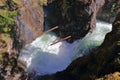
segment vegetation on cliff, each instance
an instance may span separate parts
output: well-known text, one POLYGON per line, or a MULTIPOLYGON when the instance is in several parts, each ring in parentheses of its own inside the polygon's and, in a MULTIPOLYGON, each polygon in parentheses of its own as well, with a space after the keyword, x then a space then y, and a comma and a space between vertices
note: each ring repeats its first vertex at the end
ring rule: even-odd
POLYGON ((11 51, 13 44, 12 45, 13 41, 14 34, 16 34, 15 31, 16 25, 15 21, 15 17, 18 13, 16 5, 13 1, 12 3, 12 0, 0 0, 0 80, 14 80, 18 79, 17 80, 22 76, 21 80, 22 79, 24 79, 25 77, 23 78, 23 74, 21 74, 21 72, 25 73, 19 66, 18 68, 17 61, 17 53, 11 51))
MULTIPOLYGON (((21 12, 25 12, 27 14, 23 16, 23 22, 24 21, 30 26, 31 30, 37 34, 38 34, 40 28, 39 27, 35 28, 34 25, 38 26, 39 25, 43 30, 44 14, 42 6, 48 4, 46 3, 51 2, 55 0, 33 0, 36 2, 34 3, 28 7, 27 6, 23 4, 22 0, 0 0, 0 80, 19 79, 24 80, 28 78, 28 74, 21 68, 17 65, 17 62, 18 54, 11 52, 13 53, 11 56, 8 50, 12 48, 10 47, 13 46, 11 37, 12 38, 18 38, 13 34, 16 34, 14 30, 19 27, 16 27, 15 18, 15 16, 19 13, 18 9, 18 7, 21 12), (30 17, 35 15, 33 14, 37 14, 37 19, 35 16, 35 19, 34 19, 30 17), (38 21, 38 25, 36 24, 36 21, 38 21)), ((105 80, 106 75, 108 77, 110 76, 106 74, 111 74, 117 71, 117 75, 120 71, 120 22, 120 12, 113 24, 113 31, 107 34, 104 42, 100 47, 89 54, 89 55, 79 58, 71 63, 71 64, 65 71, 57 73, 53 75, 49 75, 42 77, 38 77, 38 79, 43 80, 90 80, 94 80, 98 78, 98 80, 105 80), (103 77, 104 78, 99 78, 99 77, 103 77)), ((72 35, 72 36, 76 35, 76 36, 71 38, 73 39, 67 41, 72 42, 75 40, 84 36, 85 36, 90 29, 95 27, 90 25, 91 20, 93 13, 89 14, 85 11, 85 7, 90 8, 91 4, 87 3, 88 4, 84 4, 84 2, 80 2, 77 0, 73 2, 75 0, 65 0, 59 1, 61 0, 55 1, 55 2, 50 4, 55 5, 55 10, 53 10, 59 21, 54 25, 60 25, 60 32, 57 34, 61 37, 65 37, 67 35, 72 35), (69 30, 68 33, 65 33, 64 30, 69 30), (76 30, 76 31, 72 32, 71 29, 76 30), (82 27, 79 27, 77 26, 81 26, 82 27), (81 22, 81 23, 78 22, 82 21, 81 22), (85 26, 87 27, 83 27, 83 26, 85 26)), ((119 3, 115 3, 112 7, 111 13, 119 10, 119 3)), ((32 37, 26 36, 29 37, 26 41, 30 39, 32 37)), ((24 36, 24 33, 21 35, 19 36, 24 36)), ((15 44, 13 45, 17 45, 19 44, 15 44)), ((25 0, 28 1, 30 0, 25 0)))
MULTIPOLYGON (((22 11, 27 10, 24 5, 22 0, 1 0, 0 3, 0 80, 17 80, 21 79, 24 80, 28 78, 28 74, 20 67, 18 66, 20 66, 17 61, 19 53, 16 51, 21 49, 20 45, 22 44, 18 42, 20 41, 19 39, 16 32, 17 32, 18 28, 16 24, 16 15, 20 14, 20 12, 24 12, 22 11)), ((39 5, 47 5, 47 0, 36 0, 34 4, 30 5, 29 9, 32 8, 38 9, 39 7, 39 5)), ((38 15, 41 16, 45 16, 42 14, 38 15)), ((41 8, 40 8, 41 10, 40 11, 43 9, 41 8)), ((39 14, 39 9, 38 12, 39 14)), ((40 18, 35 18, 38 19, 40 18)), ((34 29, 34 26, 33 27, 34 29)))
POLYGON ((8 52, 8 50, 12 45, 11 46, 12 39, 10 38, 13 38, 13 34, 15 34, 14 31, 16 25, 14 24, 16 24, 15 21, 15 17, 18 13, 17 9, 16 11, 15 8, 16 10, 15 4, 11 1, 12 2, 8 2, 11 0, 1 0, 0 3, 0 43, 1 43, 0 47, 1 45, 0 54, 4 52, 8 52), (7 46, 4 46, 5 45, 7 46))

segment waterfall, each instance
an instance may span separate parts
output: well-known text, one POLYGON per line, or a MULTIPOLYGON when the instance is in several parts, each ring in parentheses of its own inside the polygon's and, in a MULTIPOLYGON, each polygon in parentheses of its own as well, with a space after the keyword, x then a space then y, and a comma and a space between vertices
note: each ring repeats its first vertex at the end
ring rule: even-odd
POLYGON ((112 26, 111 24, 100 21, 97 21, 95 30, 91 33, 88 33, 83 39, 79 40, 76 41, 71 44, 66 42, 67 41, 63 41, 51 46, 50 44, 53 43, 54 40, 59 39, 54 33, 50 32, 41 36, 40 36, 35 40, 31 43, 26 45, 21 51, 19 58, 20 61, 22 61, 26 62, 26 70, 29 72, 35 71, 37 75, 42 75, 51 74, 55 73, 59 71, 65 70, 70 63, 75 59, 81 56, 82 56, 88 52, 89 52, 89 50, 99 46, 101 45, 105 37, 106 33, 110 32, 112 28, 112 26))

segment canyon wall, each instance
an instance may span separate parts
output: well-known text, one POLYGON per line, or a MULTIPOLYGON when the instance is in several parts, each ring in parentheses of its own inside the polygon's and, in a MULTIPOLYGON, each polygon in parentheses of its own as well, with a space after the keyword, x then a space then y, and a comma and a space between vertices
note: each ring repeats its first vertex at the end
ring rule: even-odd
POLYGON ((94 80, 99 77, 112 73, 120 71, 120 36, 119 38, 120 34, 120 12, 117 16, 117 17, 113 23, 113 27, 111 32, 107 34, 103 43, 101 46, 87 55, 79 58, 73 61, 68 67, 65 71, 59 72, 55 74, 51 75, 48 75, 40 77, 38 75, 38 79, 43 80, 94 80))
POLYGON ((25 44, 30 43, 35 39, 36 39, 36 37, 40 36, 41 33, 42 35, 43 29, 44 25, 43 27, 44 19, 44 14, 42 5, 39 4, 38 0, 33 0, 35 1, 31 0, 24 0, 21 5, 19 9, 20 9, 20 13, 17 17, 16 19, 18 27, 16 33, 17 31, 17 36, 19 36, 19 39, 25 43, 25 44))
POLYGON ((49 3, 47 7, 52 10, 50 10, 51 15, 47 17, 48 22, 52 22, 52 26, 58 25, 59 27, 59 29, 57 30, 55 30, 55 32, 59 37, 63 38, 70 35, 73 37, 67 40, 67 41, 71 43, 78 39, 80 39, 84 37, 88 32, 92 32, 94 29, 96 25, 96 17, 98 10, 102 7, 105 2, 104 0, 95 0, 97 1, 91 0, 53 0, 53 2, 49 3), (56 21, 57 22, 52 21, 54 22, 51 21, 50 16, 54 16, 56 21))

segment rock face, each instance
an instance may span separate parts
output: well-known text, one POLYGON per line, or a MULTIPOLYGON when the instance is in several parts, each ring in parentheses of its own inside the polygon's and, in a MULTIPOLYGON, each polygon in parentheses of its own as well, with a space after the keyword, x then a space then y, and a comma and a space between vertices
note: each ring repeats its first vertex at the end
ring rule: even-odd
MULTIPOLYGON (((59 29, 54 32, 61 38, 63 38, 70 35, 72 36, 71 38, 67 40, 67 41, 71 43, 76 40, 79 39, 83 38, 89 31, 93 31, 96 25, 95 26, 96 21, 96 17, 97 13, 99 10, 104 4, 104 3, 108 5, 108 7, 111 7, 113 1, 108 3, 108 0, 95 0, 97 1, 91 0, 55 0, 48 0, 48 5, 46 6, 49 10, 47 11, 52 15, 48 15, 45 19, 45 22, 49 22, 50 23, 52 27, 57 26, 55 25, 59 26, 59 29), (52 16, 54 17, 51 17, 52 16), (54 18, 56 19, 53 19, 54 18)), ((22 41, 26 43, 30 43, 31 42, 43 32, 44 26, 43 27, 44 21, 44 16, 43 7, 38 4, 42 4, 41 3, 45 4, 46 0, 41 1, 42 0, 25 0, 21 2, 19 1, 16 2, 19 3, 20 7, 20 14, 17 18, 18 28, 18 35, 22 41)), ((98 16, 99 20, 101 17, 107 19, 109 18, 104 17, 103 13, 106 14, 105 11, 103 12, 100 11, 99 15, 98 16)), ((104 7, 106 7, 105 5, 104 7)), ((109 12, 108 10, 107 12, 109 12)))
POLYGON ((20 14, 17 18, 17 23, 18 27, 17 34, 19 36, 20 40, 24 42, 25 43, 29 43, 31 42, 43 32, 43 26, 44 18, 44 14, 42 6, 39 5, 38 0, 33 0, 35 1, 31 0, 23 0, 23 1, 20 8, 20 14))
POLYGON ((116 73, 105 75, 104 77, 96 79, 97 80, 107 80, 105 79, 110 80, 120 80, 120 75, 119 77, 120 73, 120 72, 114 72, 116 73))
POLYGON ((18 34, 17 35, 19 36, 21 41, 25 43, 29 43, 31 42, 43 32, 44 26, 43 27, 44 21, 44 13, 42 5, 41 5, 42 3, 45 4, 48 2, 48 5, 46 6, 49 10, 47 11, 52 15, 48 15, 45 19, 45 22, 49 22, 50 23, 52 27, 57 26, 55 25, 59 26, 59 29, 55 30, 55 33, 61 38, 63 38, 70 35, 71 36, 72 36, 71 38, 67 40, 67 41, 71 43, 76 40, 79 39, 83 38, 89 31, 93 31, 95 27, 96 19, 96 17, 98 10, 99 12, 97 17, 100 19, 101 17, 103 21, 105 19, 106 21, 111 20, 109 21, 113 20, 113 17, 109 18, 107 17, 111 16, 109 7, 112 8, 113 2, 115 2, 115 0, 113 1, 105 0, 68 0, 24 0, 18 1, 12 0, 20 5, 20 15, 17 17, 18 31, 17 30, 18 34), (101 8, 104 4, 105 3, 104 9, 103 11, 99 11, 100 7, 101 8), (105 16, 103 15, 104 13, 105 15, 105 16), (107 14, 106 12, 107 10, 107 14), (54 17, 51 17, 52 16, 54 17), (53 19, 54 18, 56 19, 53 19))
POLYGON ((53 75, 48 75, 41 77, 37 77, 41 80, 94 80, 98 77, 103 76, 107 74, 112 73, 118 71, 120 71, 120 36, 119 38, 120 34, 120 12, 117 16, 116 20, 114 21, 112 31, 106 35, 106 37, 102 45, 97 49, 90 53, 90 54, 77 59, 70 64, 70 65, 65 71, 59 72, 53 75))
POLYGON ((100 10, 98 13, 97 18, 104 21, 111 23, 113 22, 118 11, 120 11, 120 0, 105 0, 105 4, 100 10))
POLYGON ((6 2, 4 1, 6 0, 1 0, 0 2, 0 6, 4 6, 6 2))
MULTIPOLYGON (((54 31, 56 32, 56 34, 62 38, 70 35, 72 36, 72 38, 67 40, 68 42, 72 42, 85 36, 88 32, 93 30, 95 27, 96 20, 96 16, 97 12, 102 5, 103 7, 104 1, 105 0, 97 0, 96 2, 93 0, 56 0, 54 1, 46 7, 51 7, 52 11, 51 9, 51 15, 52 13, 55 18, 56 18, 56 22, 52 25, 58 25, 59 27, 59 29, 54 31)), ((49 19, 48 19, 49 21, 51 20, 49 19)), ((48 18, 50 17, 49 15, 48 18)))

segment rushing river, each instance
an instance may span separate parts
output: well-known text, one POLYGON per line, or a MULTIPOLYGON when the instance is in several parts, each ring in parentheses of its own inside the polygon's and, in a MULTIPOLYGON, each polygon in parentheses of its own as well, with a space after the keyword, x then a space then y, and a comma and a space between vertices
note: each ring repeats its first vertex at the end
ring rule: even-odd
POLYGON ((35 71, 37 74, 38 75, 43 75, 55 73, 59 71, 61 71, 67 68, 68 65, 75 59, 87 53, 92 49, 101 45, 105 37, 106 33, 110 32, 112 27, 112 25, 104 22, 99 21, 98 20, 96 24, 96 28, 92 33, 88 33, 83 39, 75 41, 75 42, 71 44, 66 42, 67 41, 63 41, 51 46, 50 44, 52 44, 54 40, 59 39, 55 34, 51 32, 43 35, 37 38, 31 43, 26 45, 21 51, 19 58, 19 60, 24 61, 25 61, 27 66, 26 69, 29 72, 35 71))

